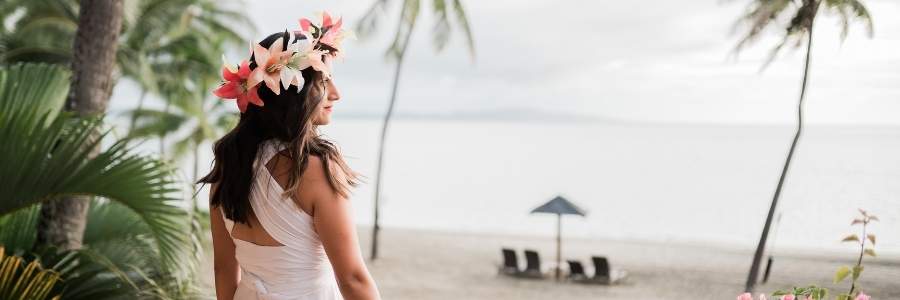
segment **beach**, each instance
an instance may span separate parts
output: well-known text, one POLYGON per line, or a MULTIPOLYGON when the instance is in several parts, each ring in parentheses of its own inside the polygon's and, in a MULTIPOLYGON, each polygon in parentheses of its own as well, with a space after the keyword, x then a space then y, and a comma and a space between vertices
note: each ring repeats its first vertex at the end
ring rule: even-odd
MULTIPOLYGON (((626 270, 629 276, 622 284, 607 286, 554 281, 551 274, 543 280, 521 279, 498 275, 497 267, 501 262, 500 247, 516 248, 523 264, 522 249, 533 249, 539 252, 543 265, 549 266, 555 258, 555 238, 512 235, 477 234, 441 231, 387 228, 382 230, 380 256, 376 261, 367 263, 384 299, 733 299, 742 291, 753 250, 700 244, 670 243, 570 238, 563 238, 563 259, 578 259, 588 265, 591 254, 608 256, 612 267, 626 270)), ((850 284, 831 285, 832 274, 839 266, 853 264, 853 253, 779 251, 776 255, 769 283, 759 286, 758 291, 767 293, 796 284, 821 284, 832 290, 845 291, 850 284)), ((900 299, 900 256, 866 258, 866 268, 860 280, 861 289, 875 299, 900 299)), ((359 233, 364 255, 368 258, 370 230, 361 227, 359 233)), ((208 260, 204 267, 211 282, 212 272, 208 260)))
MULTIPOLYGON (((398 119, 388 147, 381 215, 383 232, 379 259, 368 264, 385 299, 733 299, 742 291, 791 132, 789 127, 737 126, 686 126, 601 123, 537 123, 398 119), (587 211, 586 217, 563 217, 563 259, 579 259, 591 275, 591 255, 607 256, 614 267, 630 273, 625 283, 611 287, 497 276, 502 246, 515 249, 524 268, 524 249, 538 250, 545 269, 555 262, 556 216, 528 212, 559 194, 587 211), (535 143, 533 136, 553 136, 567 143, 535 143)), ((816 283, 845 292, 850 284, 830 285, 836 268, 854 263, 856 247, 839 240, 861 228, 849 224, 862 207, 882 218, 868 232, 878 234, 877 259, 868 258, 860 286, 877 299, 900 299, 900 243, 896 235, 900 186, 897 172, 900 128, 858 128, 812 127, 806 133, 778 208, 778 215, 766 249, 775 256, 770 280, 756 290, 770 294, 775 290, 816 283)), ((368 259, 374 174, 378 120, 342 120, 325 132, 340 143, 350 165, 368 177, 351 195, 362 248, 368 259)))

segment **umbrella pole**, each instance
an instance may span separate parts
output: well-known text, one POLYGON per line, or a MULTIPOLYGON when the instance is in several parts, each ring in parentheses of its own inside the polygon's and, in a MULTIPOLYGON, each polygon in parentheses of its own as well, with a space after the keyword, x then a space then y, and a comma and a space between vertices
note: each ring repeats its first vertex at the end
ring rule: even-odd
POLYGON ((558 215, 557 228, 557 252, 556 259, 557 265, 556 263, 555 277, 558 282, 560 278, 561 266, 561 219, 562 214, 557 214, 558 215))

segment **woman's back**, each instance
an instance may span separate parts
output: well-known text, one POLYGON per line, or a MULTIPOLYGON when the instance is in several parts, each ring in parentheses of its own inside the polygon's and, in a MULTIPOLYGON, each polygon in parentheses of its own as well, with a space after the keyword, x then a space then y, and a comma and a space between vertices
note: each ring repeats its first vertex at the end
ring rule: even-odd
POLYGON ((235 293, 235 299, 341 299, 336 283, 333 270, 318 235, 315 230, 312 216, 302 210, 291 198, 282 196, 284 189, 271 174, 266 165, 281 149, 275 141, 268 141, 262 144, 253 167, 254 175, 250 198, 253 215, 261 228, 254 228, 254 232, 261 232, 277 242, 277 246, 256 244, 250 239, 245 240, 240 237, 253 237, 247 234, 236 235, 234 222, 225 218, 226 228, 235 244, 235 256, 241 268, 241 280, 235 293))

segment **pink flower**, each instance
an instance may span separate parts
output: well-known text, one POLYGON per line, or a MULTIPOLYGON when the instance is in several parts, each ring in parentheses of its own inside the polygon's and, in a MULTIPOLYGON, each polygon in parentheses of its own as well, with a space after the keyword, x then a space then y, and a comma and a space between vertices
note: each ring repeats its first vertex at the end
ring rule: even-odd
POLYGON ((795 296, 793 294, 790 294, 782 296, 781 300, 795 300, 795 296))
POLYGON ((213 91, 213 94, 224 99, 236 99, 237 105, 241 112, 245 112, 249 102, 259 106, 264 106, 263 102, 257 93, 257 85, 252 85, 248 84, 248 78, 251 73, 248 60, 243 60, 237 69, 230 65, 226 62, 223 66, 222 71, 222 76, 225 81, 220 87, 213 91))
MULTIPOLYGON (((744 293, 737 296, 737 300, 753 300, 752 295, 749 293, 744 293)), ((758 300, 767 300, 766 295, 761 293, 759 296, 758 300)))
POLYGON ((338 19, 338 21, 333 23, 330 15, 326 11, 323 14, 323 20, 322 29, 324 33, 320 38, 320 42, 327 45, 331 46, 335 48, 339 48, 339 39, 341 31, 342 23, 342 18, 338 19))
POLYGON ((254 44, 253 53, 257 66, 250 74, 248 81, 248 86, 255 86, 261 82, 265 82, 266 86, 277 95, 280 95, 280 89, 279 82, 281 79, 281 71, 292 53, 282 50, 283 39, 279 38, 272 43, 268 49, 258 44, 254 44))
POLYGON ((309 37, 311 37, 314 32, 318 37, 317 42, 327 45, 337 50, 333 55, 341 56, 341 43, 346 38, 354 38, 355 36, 352 32, 343 30, 342 27, 343 23, 342 18, 338 18, 336 22, 327 12, 322 12, 322 24, 319 26, 314 25, 309 19, 303 18, 299 20, 301 31, 309 37))
POLYGON ((870 296, 867 295, 862 292, 860 292, 855 299, 856 300, 870 300, 870 296))

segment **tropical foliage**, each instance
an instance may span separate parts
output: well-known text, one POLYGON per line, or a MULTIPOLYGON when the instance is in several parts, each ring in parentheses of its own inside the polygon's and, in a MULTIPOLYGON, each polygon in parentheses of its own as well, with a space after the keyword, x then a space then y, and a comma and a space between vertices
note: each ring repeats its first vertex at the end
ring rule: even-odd
MULTIPOLYGON (((48 299, 53 287, 59 280, 59 274, 52 270, 43 269, 39 262, 33 260, 25 266, 25 259, 19 257, 6 255, 5 248, 0 247, 0 299, 30 299, 41 300, 48 299)), ((59 299, 59 295, 51 298, 54 299, 59 299)))
POLYGON ((201 296, 195 274, 201 252, 199 242, 205 215, 194 202, 193 209, 185 211, 175 170, 166 163, 137 154, 130 139, 158 136, 163 153, 163 136, 188 127, 188 135, 174 144, 179 158, 204 142, 235 122, 232 114, 221 114, 221 105, 207 99, 209 89, 218 77, 219 56, 227 46, 244 44, 243 35, 254 30, 237 1, 187 0, 125 0, 123 29, 119 39, 116 77, 135 81, 143 90, 136 109, 131 112, 132 122, 127 139, 111 140, 111 130, 100 118, 80 119, 61 111, 69 83, 67 69, 72 58, 72 45, 78 22, 78 0, 11 0, 0 3, 0 21, 9 26, 0 26, 0 80, 4 86, 0 91, 0 136, 8 142, 1 146, 0 177, 13 183, 0 187, 0 228, 0 245, 23 256, 39 258, 65 280, 54 289, 66 299, 142 298, 181 299, 201 296), (34 249, 40 203, 64 195, 93 195, 83 239, 84 248, 79 250, 34 249), (165 101, 165 110, 144 108, 144 100, 150 94, 165 101), (88 150, 97 146, 105 149, 96 157, 88 159, 88 150), (19 65, 18 62, 40 62, 58 65, 19 65))
MULTIPOLYGON (((859 287, 858 281, 864 269, 863 262, 864 256, 876 257, 874 246, 876 239, 875 235, 867 231, 868 225, 872 222, 879 221, 878 217, 860 209, 860 216, 856 218, 851 222, 851 226, 860 225, 861 235, 852 234, 845 237, 841 242, 849 242, 859 245, 859 253, 855 264, 852 268, 849 266, 840 266, 834 275, 834 284, 843 282, 850 278, 849 292, 836 294, 834 300, 870 300, 870 296, 865 294, 859 287), (872 244, 867 247, 867 241, 872 244)), ((829 295, 829 289, 815 285, 810 285, 803 287, 794 287, 788 290, 781 290, 775 291, 772 295, 774 299, 785 300, 825 300, 829 295)), ((739 300, 753 300, 751 293, 743 293, 736 298, 739 300)), ((763 300, 767 299, 764 294, 760 294, 758 300, 763 300)))
POLYGON ((190 216, 180 205, 180 185, 175 179, 172 168, 163 162, 137 154, 127 139, 114 141, 92 159, 87 156, 93 147, 103 144, 110 130, 103 128, 102 118, 81 119, 60 110, 68 88, 68 72, 61 67, 41 64, 18 64, 0 68, 0 136, 5 142, 0 145, 0 179, 10 183, 0 186, 0 224, 4 229, 0 237, 0 242, 8 252, 39 256, 46 265, 59 272, 64 281, 59 290, 66 299, 94 299, 132 294, 136 297, 157 289, 170 294, 175 288, 167 284, 182 286, 191 280, 196 263, 190 216), (71 252, 58 252, 52 249, 33 249, 40 203, 65 195, 95 195, 89 214, 83 249, 71 252), (155 282, 166 282, 167 286, 160 287, 155 282))
MULTIPOLYGON (((117 54, 118 76, 134 81, 141 87, 142 94, 138 100, 136 110, 143 110, 147 96, 154 95, 166 102, 164 111, 168 113, 170 101, 194 92, 206 84, 197 81, 207 81, 218 76, 219 56, 229 46, 244 45, 246 34, 254 30, 254 26, 240 9, 240 1, 188 0, 133 0, 125 2, 124 23, 117 54)), ((78 3, 74 0, 45 0, 35 1, 14 0, 0 5, 0 22, 12 21, 12 30, 0 29, 0 63, 31 62, 44 62, 68 66, 71 59, 71 47, 77 25, 78 3)), ((156 136, 160 137, 160 152, 165 153, 164 137, 178 128, 166 123, 167 130, 155 130, 156 136)), ((139 115, 133 115, 131 125, 135 126, 139 115)))
POLYGON ((775 29, 782 32, 781 41, 771 49, 766 65, 772 61, 784 47, 800 47, 807 44, 813 29, 814 22, 823 4, 826 11, 837 16, 842 30, 841 35, 842 40, 848 36, 851 23, 857 21, 862 22, 869 37, 874 34, 874 27, 870 13, 864 4, 859 0, 755 0, 750 2, 745 13, 739 19, 736 25, 746 29, 734 50, 739 51, 757 41, 763 36, 767 29, 775 29))

